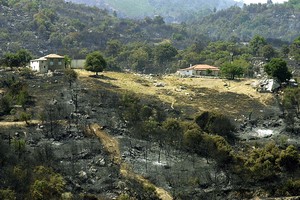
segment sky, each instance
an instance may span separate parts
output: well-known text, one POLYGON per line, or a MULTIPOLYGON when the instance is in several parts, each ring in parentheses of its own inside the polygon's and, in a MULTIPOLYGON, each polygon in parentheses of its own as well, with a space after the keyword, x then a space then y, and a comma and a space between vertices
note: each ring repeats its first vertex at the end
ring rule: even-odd
MULTIPOLYGON (((243 2, 247 4, 254 3, 267 3, 267 0, 243 0, 243 2)), ((272 0, 273 3, 281 3, 286 2, 289 0, 272 0)))

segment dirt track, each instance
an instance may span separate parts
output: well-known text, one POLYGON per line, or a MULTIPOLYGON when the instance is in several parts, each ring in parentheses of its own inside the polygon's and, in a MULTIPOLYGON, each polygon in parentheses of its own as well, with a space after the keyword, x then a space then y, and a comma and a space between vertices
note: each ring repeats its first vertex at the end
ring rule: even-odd
POLYGON ((121 155, 119 147, 119 143, 118 140, 108 135, 108 134, 101 130, 101 127, 97 124, 94 124, 90 125, 90 128, 93 132, 100 140, 107 152, 110 153, 112 161, 117 164, 121 166, 120 168, 120 172, 123 177, 131 179, 134 179, 146 186, 151 186, 155 187, 155 189, 159 197, 163 200, 171 200, 173 199, 171 195, 165 190, 152 184, 151 182, 140 175, 136 174, 129 169, 126 163, 123 163, 121 159, 121 155))
MULTIPOLYGON (((24 121, 14 122, 0 121, 0 127, 4 127, 19 126, 25 126, 27 125, 24 121)), ((28 124, 32 125, 35 124, 41 123, 40 121, 36 120, 32 120, 28 121, 28 124)))

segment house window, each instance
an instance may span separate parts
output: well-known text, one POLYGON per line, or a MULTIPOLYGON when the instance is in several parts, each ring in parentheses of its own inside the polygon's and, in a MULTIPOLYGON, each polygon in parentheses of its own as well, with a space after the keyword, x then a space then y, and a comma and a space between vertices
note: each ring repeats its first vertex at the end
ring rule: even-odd
POLYGON ((50 61, 50 65, 54 65, 54 62, 52 61, 50 61))
POLYGON ((60 61, 59 60, 58 65, 62 65, 62 62, 60 61))

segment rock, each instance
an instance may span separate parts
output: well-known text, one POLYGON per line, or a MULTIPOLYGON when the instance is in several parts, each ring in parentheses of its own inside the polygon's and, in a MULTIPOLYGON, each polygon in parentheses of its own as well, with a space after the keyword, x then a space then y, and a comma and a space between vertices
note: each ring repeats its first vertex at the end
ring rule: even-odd
POLYGON ((157 82, 159 83, 154 83, 154 86, 157 87, 165 87, 165 84, 161 82, 157 82))
POLYGON ((86 181, 88 178, 88 176, 86 172, 84 171, 80 171, 78 176, 82 181, 86 181))
POLYGON ((101 167, 104 167, 106 163, 104 158, 99 158, 96 162, 95 164, 101 167))
POLYGON ((89 170, 91 173, 96 173, 98 170, 94 167, 96 166, 91 166, 89 170))

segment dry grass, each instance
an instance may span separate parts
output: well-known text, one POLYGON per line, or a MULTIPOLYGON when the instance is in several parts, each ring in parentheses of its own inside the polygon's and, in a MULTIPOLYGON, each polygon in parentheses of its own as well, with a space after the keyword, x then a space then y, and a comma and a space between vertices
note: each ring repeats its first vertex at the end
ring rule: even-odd
POLYGON ((274 99, 272 94, 264 93, 259 93, 250 85, 256 80, 252 79, 245 79, 234 81, 230 81, 222 79, 200 78, 181 78, 171 75, 163 77, 156 77, 144 76, 130 73, 104 72, 102 77, 92 82, 89 76, 93 74, 84 70, 78 70, 79 78, 86 83, 90 83, 89 87, 106 87, 109 91, 109 89, 120 92, 130 91, 142 96, 157 98, 163 102, 170 105, 170 107, 189 106, 199 111, 208 110, 218 110, 233 116, 237 116, 249 113, 255 110, 262 110, 273 102, 274 99), (157 87, 153 85, 157 83, 163 83, 165 87, 157 87))
MULTIPOLYGON (((189 88, 206 88, 213 89, 219 92, 231 92, 239 94, 244 94, 250 97, 258 100, 262 103, 267 103, 270 98, 272 98, 272 95, 264 93, 264 94, 256 92, 256 90, 251 87, 251 83, 255 82, 255 79, 243 79, 236 81, 231 81, 222 79, 200 78, 181 78, 174 76, 166 76, 160 79, 155 77, 153 79, 145 78, 145 76, 136 75, 131 73, 105 72, 102 74, 106 77, 111 79, 99 79, 102 81, 117 86, 121 89, 147 95, 156 95, 160 97, 164 100, 168 100, 170 98, 166 98, 164 94, 160 94, 160 91, 165 90, 175 91, 179 86, 184 86, 188 87, 187 92, 193 92, 189 88), (156 82, 160 82, 165 83, 165 87, 156 87, 152 84, 156 82), (227 86, 223 85, 227 84, 227 86)), ((83 70, 77 70, 81 78, 85 78, 89 76, 93 75, 93 73, 83 70)))

